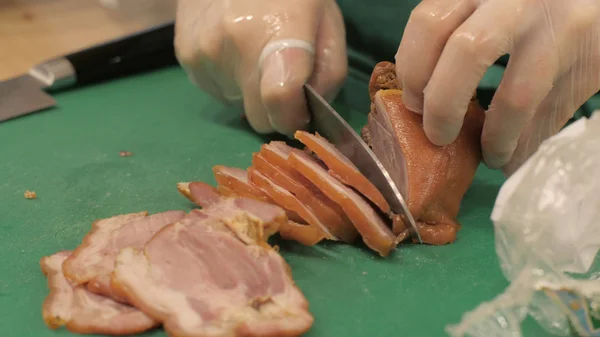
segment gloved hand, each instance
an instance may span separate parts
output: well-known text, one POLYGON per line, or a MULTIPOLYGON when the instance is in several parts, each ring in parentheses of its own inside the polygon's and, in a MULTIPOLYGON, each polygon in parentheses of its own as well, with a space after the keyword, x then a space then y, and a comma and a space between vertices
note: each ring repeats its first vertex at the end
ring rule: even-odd
POLYGON ((396 56, 398 79, 404 91, 404 101, 409 109, 423 114, 425 132, 434 144, 444 145, 453 141, 459 132, 467 105, 484 73, 501 56, 509 52, 510 61, 488 111, 482 135, 483 160, 491 168, 503 168, 505 174, 510 175, 536 150, 542 141, 558 132, 581 105, 600 89, 600 0, 423 0, 412 12, 396 56))
POLYGON ((251 126, 259 133, 269 133, 275 131, 288 135, 307 126, 310 119, 305 100, 303 85, 308 82, 329 101, 335 97, 347 73, 345 30, 341 13, 335 0, 314 0, 292 1, 266 0, 179 0, 177 9, 175 46, 178 59, 194 84, 224 102, 234 103, 243 99, 245 114, 251 126))

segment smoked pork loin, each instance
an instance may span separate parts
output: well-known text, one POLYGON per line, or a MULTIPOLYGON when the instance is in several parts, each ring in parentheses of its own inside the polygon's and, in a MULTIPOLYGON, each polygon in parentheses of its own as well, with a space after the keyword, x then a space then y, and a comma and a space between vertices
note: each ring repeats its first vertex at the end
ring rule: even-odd
MULTIPOLYGON (((474 97, 469 104, 460 133, 454 142, 445 146, 436 146, 427 139, 422 126, 422 115, 409 111, 403 104, 401 91, 396 78, 395 65, 389 62, 381 62, 376 65, 370 80, 369 93, 372 102, 367 124, 362 130, 363 137, 381 162, 392 168, 401 154, 406 160, 407 172, 399 172, 407 175, 409 186, 405 192, 407 201, 411 214, 416 221, 424 241, 433 244, 443 244, 455 241, 456 233, 460 226, 456 220, 463 197, 471 184, 482 158, 480 140, 485 112, 474 97)), ((409 235, 402 221, 396 216, 393 228, 395 235, 409 235)), ((391 170, 390 174, 400 174, 391 170)))

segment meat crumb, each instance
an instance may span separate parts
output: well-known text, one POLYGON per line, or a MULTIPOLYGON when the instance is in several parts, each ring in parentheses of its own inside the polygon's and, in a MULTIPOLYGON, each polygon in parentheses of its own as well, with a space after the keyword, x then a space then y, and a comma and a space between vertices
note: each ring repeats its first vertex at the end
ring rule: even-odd
POLYGON ((32 191, 26 190, 24 194, 24 197, 27 199, 36 199, 37 197, 37 196, 36 192, 32 191))
POLYGON ((133 153, 129 151, 120 151, 119 154, 121 157, 129 157, 133 155, 133 153))

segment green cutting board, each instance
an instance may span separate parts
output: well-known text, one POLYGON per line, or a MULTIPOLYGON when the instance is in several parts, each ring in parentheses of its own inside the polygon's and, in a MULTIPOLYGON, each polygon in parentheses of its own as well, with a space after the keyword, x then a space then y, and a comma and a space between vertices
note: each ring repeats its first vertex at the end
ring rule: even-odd
MULTIPOLYGON (((19 337, 72 336, 63 329, 51 332, 43 323, 41 313, 42 302, 47 294, 47 286, 38 264, 40 258, 63 249, 75 249, 95 219, 142 210, 157 212, 172 209, 190 210, 193 205, 177 193, 176 182, 198 180, 214 183, 211 167, 218 164, 247 168, 250 164, 252 155, 266 139, 252 132, 237 111, 223 107, 193 87, 179 68, 171 68, 145 75, 56 95, 59 106, 49 111, 0 124, 0 327, 4 336, 19 337), (36 191, 38 199, 28 201, 23 195, 25 190, 36 191), (121 150, 134 152, 132 157, 119 157, 121 150)), ((462 313, 493 297, 506 287, 507 283, 501 275, 494 249, 494 239, 490 213, 503 178, 500 173, 491 171, 482 166, 464 200, 459 218, 463 226, 456 243, 443 247, 403 245, 387 259, 380 258, 361 245, 352 246, 330 243, 307 248, 291 242, 280 243, 282 254, 291 266, 295 280, 307 297, 316 320, 307 336, 349 337, 382 336, 445 337, 444 325, 459 322, 462 313)), ((357 130, 364 124, 369 105, 366 83, 350 77, 335 105, 357 130)), ((546 336, 535 323, 527 322, 526 336, 546 336)), ((160 329, 143 336, 165 336, 160 329)))

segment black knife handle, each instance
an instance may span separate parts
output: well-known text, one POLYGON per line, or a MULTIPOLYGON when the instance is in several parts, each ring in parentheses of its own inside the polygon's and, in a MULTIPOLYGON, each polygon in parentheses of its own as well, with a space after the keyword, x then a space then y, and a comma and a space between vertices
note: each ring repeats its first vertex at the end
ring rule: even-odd
POLYGON ((65 56, 74 68, 76 77, 75 82, 77 86, 93 84, 105 81, 177 64, 174 48, 174 23, 170 22, 153 28, 73 53, 65 56))

